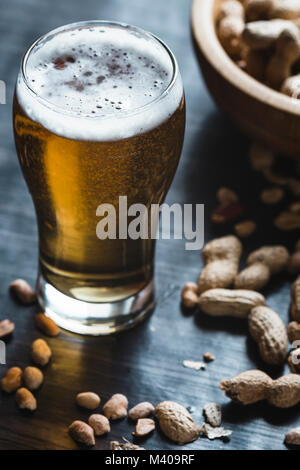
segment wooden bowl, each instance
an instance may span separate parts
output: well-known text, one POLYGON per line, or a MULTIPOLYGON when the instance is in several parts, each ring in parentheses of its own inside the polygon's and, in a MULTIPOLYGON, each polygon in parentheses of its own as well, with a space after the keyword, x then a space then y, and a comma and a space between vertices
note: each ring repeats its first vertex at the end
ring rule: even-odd
POLYGON ((212 96, 216 102, 241 129, 252 138, 260 140, 276 151, 291 156, 300 158, 300 101, 284 95, 269 88, 256 80, 240 69, 230 58, 221 46, 215 31, 215 19, 222 0, 193 0, 191 16, 191 23, 194 46, 206 84, 212 96))

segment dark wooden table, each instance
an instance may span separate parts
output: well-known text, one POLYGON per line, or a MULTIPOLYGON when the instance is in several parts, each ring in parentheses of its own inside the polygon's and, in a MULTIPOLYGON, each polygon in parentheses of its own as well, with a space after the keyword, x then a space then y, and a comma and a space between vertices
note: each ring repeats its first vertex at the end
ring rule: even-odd
MULTIPOLYGON (((180 289, 184 282, 196 279, 201 267, 200 252, 184 251, 184 241, 158 241, 156 269, 158 296, 157 308, 151 318, 137 328, 117 336, 98 338, 81 337, 63 332, 56 339, 48 339, 53 351, 53 360, 45 372, 45 383, 37 394, 38 410, 31 416, 20 413, 12 396, 0 394, 0 449, 76 449, 77 445, 68 436, 67 427, 75 419, 87 419, 89 413, 76 408, 74 399, 77 392, 87 390, 97 391, 104 401, 112 394, 118 392, 126 394, 131 405, 147 399, 155 404, 163 400, 175 400, 192 409, 195 421, 202 422, 201 409, 209 400, 222 404, 225 426, 234 431, 229 443, 200 439, 184 448, 189 449, 284 449, 283 438, 287 428, 299 424, 299 406, 289 410, 277 410, 264 404, 242 407, 231 403, 218 388, 219 380, 250 368, 262 368, 276 378, 284 371, 267 369, 259 358, 256 347, 247 335, 247 323, 233 319, 212 319, 202 314, 184 315, 179 306, 180 289), (207 370, 199 372, 182 367, 182 361, 186 359, 200 360, 205 351, 213 352, 217 360, 209 364, 207 370)), ((17 306, 8 294, 8 285, 14 278, 23 277, 33 284, 36 276, 37 262, 37 235, 33 206, 18 165, 14 147, 11 120, 11 107, 14 83, 23 51, 41 34, 60 25, 80 20, 97 19, 118 20, 138 25, 157 34, 167 42, 178 58, 187 95, 187 125, 184 149, 176 177, 167 198, 168 202, 205 203, 206 240, 230 232, 230 227, 214 228, 209 221, 209 212, 214 207, 216 189, 223 184, 237 190, 247 206, 247 215, 258 222, 258 232, 246 245, 248 251, 265 243, 285 242, 289 247, 293 246, 295 235, 282 235, 272 229, 273 211, 267 212, 258 203, 258 193, 265 183, 250 169, 247 159, 248 142, 217 109, 206 91, 193 53, 189 24, 190 1, 182 0, 163 1, 129 0, 0 0, 0 78, 7 83, 7 105, 0 105, 0 280, 1 318, 9 317, 16 325, 15 332, 7 344, 7 367, 17 365, 24 367, 30 363, 30 343, 40 335, 34 327, 33 309, 17 306)), ((269 305, 277 310, 284 320, 288 322, 289 281, 279 277, 266 292, 269 305)), ((109 437, 97 439, 96 449, 107 449, 110 441, 126 436, 130 440, 134 425, 125 420, 114 424, 109 437)), ((179 449, 157 431, 142 443, 148 449, 179 449)), ((4 374, 6 366, 0 365, 0 376, 4 374)))

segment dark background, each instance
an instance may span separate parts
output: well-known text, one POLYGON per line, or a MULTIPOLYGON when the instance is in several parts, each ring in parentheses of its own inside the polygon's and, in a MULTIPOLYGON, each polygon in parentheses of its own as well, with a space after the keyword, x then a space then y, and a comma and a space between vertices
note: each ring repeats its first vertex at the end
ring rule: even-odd
MULTIPOLYGON (((181 286, 187 281, 196 280, 201 267, 200 253, 184 251, 184 241, 159 241, 157 248, 156 277, 158 291, 157 306, 154 315, 141 326, 117 336, 90 338, 63 333, 49 342, 53 350, 53 360, 45 371, 45 383, 37 394, 38 410, 32 415, 23 414, 17 408, 13 397, 0 393, 0 449, 74 449, 78 447, 68 436, 67 427, 75 419, 88 419, 89 413, 77 408, 74 401, 76 392, 90 390, 98 392, 104 402, 111 394, 119 392, 127 395, 131 406, 145 400, 157 403, 163 400, 175 400, 192 409, 194 420, 202 422, 202 408, 208 401, 216 401, 223 405, 224 425, 234 431, 229 443, 200 439, 184 448, 191 449, 284 449, 283 438, 289 427, 299 424, 299 406, 289 410, 276 410, 263 403, 248 407, 231 404, 218 388, 219 380, 250 368, 261 368, 276 377, 284 371, 266 368, 259 358, 256 347, 248 337, 246 322, 233 319, 213 319, 202 314, 188 315, 181 312, 179 302, 181 286), (182 361, 186 359, 201 360, 205 351, 213 352, 217 360, 207 366, 207 370, 198 372, 182 367, 182 361)), ((134 24, 151 31, 165 40, 177 57, 182 74, 187 98, 187 125, 184 149, 176 177, 167 198, 168 202, 205 203, 206 239, 231 232, 231 227, 213 228, 209 220, 209 213, 215 205, 215 192, 220 185, 226 185, 238 191, 247 208, 247 217, 254 218, 258 224, 257 234, 245 243, 247 251, 266 243, 286 242, 290 248, 294 245, 296 234, 283 236, 271 227, 275 210, 267 211, 259 203, 259 192, 266 184, 250 167, 247 158, 248 142, 218 110, 205 89, 193 52, 189 24, 190 2, 186 0, 63 0, 0 0, 0 78, 7 83, 7 104, 0 107, 0 319, 8 317, 15 322, 16 328, 12 338, 7 343, 7 368, 16 365, 24 367, 30 363, 30 343, 41 334, 34 329, 33 309, 15 305, 8 293, 8 284, 17 277, 23 277, 34 285, 37 265, 37 234, 33 207, 19 168, 13 142, 11 115, 13 88, 22 55, 26 49, 38 36, 55 27, 80 20, 97 19, 117 20, 134 24)), ((288 322, 289 294, 289 280, 279 277, 265 293, 270 306, 278 311, 284 320, 288 322)), ((110 440, 130 439, 134 425, 126 420, 113 424, 108 438, 97 438, 96 449, 108 449, 110 440)), ((146 449, 181 449, 156 432, 142 443, 146 449)), ((4 375, 6 367, 0 365, 0 376, 4 375)))

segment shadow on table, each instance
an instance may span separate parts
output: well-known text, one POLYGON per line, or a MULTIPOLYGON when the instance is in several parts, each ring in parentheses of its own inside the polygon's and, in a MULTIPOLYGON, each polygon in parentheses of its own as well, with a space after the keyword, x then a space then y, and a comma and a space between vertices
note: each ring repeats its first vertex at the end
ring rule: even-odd
POLYGON ((294 426, 300 415, 300 405, 297 405, 291 408, 280 409, 270 405, 264 401, 259 403, 250 405, 242 405, 232 402, 222 407, 223 418, 224 422, 234 424, 250 423, 251 421, 260 417, 270 424, 276 426, 281 425, 290 426, 290 425, 294 426))
POLYGON ((217 189, 223 185, 236 191, 245 207, 243 218, 252 219, 257 222, 257 230, 246 242, 247 251, 251 251, 262 244, 270 244, 283 243, 291 248, 296 239, 292 232, 283 232, 276 229, 273 223, 274 218, 288 204, 290 196, 285 197, 281 203, 270 207, 261 203, 260 194, 263 189, 272 185, 265 181, 261 174, 252 169, 249 161, 248 154, 250 141, 223 115, 215 109, 203 122, 199 129, 188 129, 189 135, 185 143, 183 161, 184 170, 180 179, 185 193, 185 198, 191 203, 205 203, 205 229, 206 239, 218 237, 232 232, 233 223, 222 225, 214 225, 209 222, 209 215, 217 205, 216 196, 217 189))

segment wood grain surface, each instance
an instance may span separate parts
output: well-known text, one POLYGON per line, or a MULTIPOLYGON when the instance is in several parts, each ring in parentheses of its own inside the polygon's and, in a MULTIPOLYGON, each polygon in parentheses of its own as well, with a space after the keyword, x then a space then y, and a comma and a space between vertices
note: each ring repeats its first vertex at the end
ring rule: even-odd
MULTIPOLYGON (((158 241, 156 263, 157 307, 150 319, 135 329, 116 336, 101 338, 82 337, 62 332, 59 337, 49 340, 53 353, 53 361, 45 370, 45 382, 37 393, 38 409, 32 416, 18 411, 13 397, 0 393, 0 449, 77 449, 66 428, 75 419, 87 420, 89 413, 77 408, 74 399, 77 392, 91 390, 99 393, 103 402, 116 392, 127 394, 131 406, 145 400, 157 403, 163 400, 175 400, 191 408, 195 421, 202 422, 202 407, 211 400, 222 404, 225 427, 233 430, 230 442, 201 439, 183 448, 188 449, 284 449, 283 436, 291 426, 299 425, 299 406, 289 410, 276 410, 263 403, 247 407, 232 404, 218 388, 219 380, 250 368, 262 368, 276 378, 284 371, 266 368, 259 358, 256 347, 247 335, 247 324, 243 321, 225 318, 213 319, 201 313, 187 315, 182 312, 179 304, 180 290, 184 282, 196 279, 202 264, 199 252, 185 251, 183 240, 158 241), (206 370, 197 372, 183 367, 181 362, 187 359, 200 360, 205 351, 213 353, 217 359, 208 365, 206 370)), ((23 51, 41 34, 60 25, 80 20, 97 19, 117 20, 135 24, 155 33, 168 43, 178 59, 184 82, 187 100, 187 125, 184 149, 176 176, 167 198, 168 202, 205 203, 205 240, 230 232, 231 227, 214 228, 209 221, 209 213, 215 205, 215 192, 220 185, 226 185, 238 191, 247 208, 247 216, 258 221, 258 231, 246 245, 245 253, 265 243, 284 242, 291 249, 297 234, 282 234, 272 228, 272 219, 278 209, 267 210, 259 204, 259 192, 266 184, 249 166, 247 158, 248 142, 218 110, 209 96, 202 81, 192 47, 189 24, 190 2, 183 0, 125 0, 26 0, 1 0, 0 31, 0 79, 7 83, 7 104, 0 106, 0 319, 8 317, 16 324, 15 332, 7 344, 7 366, 0 365, 0 376, 4 375, 6 367, 17 365, 24 367, 30 363, 30 344, 39 334, 34 327, 34 308, 25 308, 14 303, 8 292, 8 284, 17 277, 23 277, 33 284, 36 276, 37 262, 37 234, 33 206, 19 168, 13 142, 11 112, 13 88, 23 51)), ((290 280, 279 276, 265 292, 270 306, 279 312, 287 324, 288 318, 290 280)), ((95 449, 109 449, 109 440, 119 440, 123 435, 130 440, 134 426, 127 419, 113 424, 110 436, 97 439, 95 449)), ((158 430, 141 443, 147 449, 182 449, 166 439, 158 430)))

